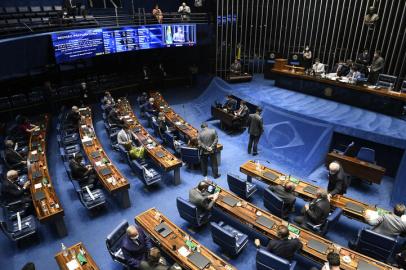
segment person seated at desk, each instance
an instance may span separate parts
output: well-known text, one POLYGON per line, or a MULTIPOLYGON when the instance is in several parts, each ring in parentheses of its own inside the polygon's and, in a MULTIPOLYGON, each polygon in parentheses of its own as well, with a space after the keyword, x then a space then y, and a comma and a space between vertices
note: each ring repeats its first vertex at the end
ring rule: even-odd
POLYGON ((139 105, 140 106, 141 106, 145 105, 148 101, 148 94, 145 92, 144 92, 139 96, 137 97, 137 101, 139 105))
POLYGON ((240 103, 239 108, 235 111, 234 112, 234 118, 239 119, 241 119, 241 121, 233 121, 233 128, 236 129, 241 129, 247 125, 247 121, 249 116, 249 109, 246 104, 245 101, 241 100, 240 103))
POLYGON ((368 49, 364 48, 362 52, 359 54, 358 55, 356 59, 356 64, 361 72, 362 73, 366 74, 367 72, 367 66, 368 66, 370 61, 370 57, 368 49))
POLYGON ((126 124, 124 124, 122 129, 117 133, 117 141, 119 145, 123 146, 125 150, 129 151, 132 147, 133 143, 133 134, 130 128, 130 125, 126 124))
POLYGON ((79 126, 79 124, 81 117, 79 110, 80 109, 76 106, 72 106, 71 110, 68 113, 65 119, 64 123, 64 127, 69 129, 73 129, 77 130, 79 126))
MULTIPOLYGON (((320 270, 340 270, 340 255, 337 253, 332 251, 327 254, 327 261, 320 270)), ((314 267, 313 267, 309 270, 318 270, 318 268, 314 267)))
POLYGON ((30 123, 27 117, 20 115, 19 114, 16 118, 18 133, 22 135, 23 137, 28 139, 30 137, 31 133, 39 129, 39 127, 35 125, 30 123))
POLYGON ((113 106, 115 106, 115 101, 110 92, 108 91, 106 91, 104 96, 102 100, 103 104, 105 104, 109 101, 111 102, 109 103, 113 106))
POLYGON ((211 183, 208 181, 202 181, 200 182, 199 182, 198 186, 194 188, 189 191, 189 201, 197 207, 202 212, 211 210, 219 196, 219 193, 216 193, 212 194, 208 192, 208 189, 211 183))
POLYGON ((369 210, 365 211, 364 217, 366 221, 369 225, 373 226, 372 230, 377 233, 391 237, 395 237, 399 235, 406 235, 406 222, 405 218, 402 218, 402 215, 405 215, 406 207, 404 204, 396 204, 393 210, 393 213, 388 213, 381 216, 375 211, 369 210))
POLYGON ((241 64, 239 60, 240 59, 236 59, 235 58, 234 63, 231 64, 230 69, 232 75, 240 75, 241 73, 241 64))
POLYGON ((237 106, 237 102, 231 95, 227 95, 226 100, 223 106, 222 105, 223 109, 225 109, 229 112, 234 112, 236 110, 237 106))
POLYGON ((127 229, 126 234, 123 239, 121 243, 121 249, 127 265, 131 270, 136 270, 140 269, 140 265, 142 260, 146 260, 149 251, 152 247, 151 241, 142 228, 134 225, 130 225, 127 229))
POLYGON ((82 187, 89 185, 94 185, 97 181, 97 176, 94 171, 93 167, 90 165, 86 165, 82 164, 83 158, 82 154, 78 153, 79 154, 75 154, 73 158, 69 160, 69 168, 70 168, 73 179, 79 182, 82 187))
POLYGON ((147 112, 151 114, 155 114, 156 111, 154 105, 154 98, 149 98, 148 102, 144 104, 143 109, 144 113, 147 112))
POLYGON ((147 260, 142 260, 139 267, 139 270, 164 270, 173 269, 168 266, 166 261, 164 257, 162 257, 159 249, 155 247, 152 247, 149 251, 147 260))
POLYGON ((159 6, 157 3, 152 11, 153 16, 155 17, 158 23, 158 24, 162 24, 163 18, 163 13, 159 7, 159 6))
POLYGON ((315 62, 312 67, 312 73, 315 75, 319 76, 324 73, 325 73, 325 65, 321 63, 319 58, 317 58, 316 57, 315 62))
POLYGON ((114 104, 109 100, 108 99, 104 105, 104 110, 107 115, 111 112, 112 108, 113 110, 115 106, 115 104, 114 104))
POLYGON ((316 225, 323 224, 328 216, 330 212, 330 203, 328 199, 328 195, 326 191, 319 189, 317 192, 317 197, 309 203, 305 204, 305 205, 302 211, 303 216, 294 217, 294 221, 299 225, 306 228, 306 222, 310 222, 316 225))
POLYGON ((289 212, 294 212, 295 206, 296 197, 295 192, 294 193, 296 187, 294 183, 290 182, 288 182, 283 185, 269 186, 269 189, 273 192, 285 203, 286 207, 286 209, 289 209, 289 212))
POLYGON ((9 203, 17 201, 21 201, 24 203, 31 203, 32 199, 30 193, 30 181, 27 181, 23 184, 19 182, 19 176, 18 171, 14 170, 9 170, 6 174, 6 176, 2 183, 1 188, 2 199, 5 203, 9 203))
POLYGON ((26 157, 16 151, 16 147, 14 146, 14 142, 11 140, 6 140, 5 142, 5 146, 4 157, 6 162, 10 169, 22 170, 26 171, 27 169, 27 164, 26 157))
POLYGON ((328 186, 327 189, 329 198, 337 194, 342 195, 346 193, 347 189, 350 184, 350 176, 346 174, 340 163, 336 161, 334 161, 329 164, 328 186))
MULTIPOLYGON (((189 20, 190 18, 191 10, 189 6, 188 6, 184 1, 181 6, 178 8, 178 12, 181 16, 182 21, 185 20, 189 20)), ((175 42, 175 39, 174 40, 175 42)))
POLYGON ((350 81, 355 82, 356 82, 362 78, 362 75, 357 66, 353 66, 351 69, 350 73, 346 76, 349 77, 350 81))
POLYGON ((351 69, 353 65, 351 60, 347 60, 345 63, 341 64, 337 70, 337 76, 339 77, 348 76, 350 73, 351 69))
POLYGON ((119 117, 119 112, 118 108, 113 108, 108 115, 107 119, 109 124, 112 125, 118 126, 119 127, 123 127, 124 123, 120 116, 119 117))
MULTIPOLYGON (((277 229, 277 235, 279 239, 271 239, 268 244, 266 248, 268 251, 276 255, 289 261, 292 261, 294 256, 296 252, 302 249, 303 245, 299 239, 295 238, 289 239, 289 231, 286 225, 279 225, 277 229)), ((259 248, 261 244, 259 239, 255 239, 254 244, 259 248)))
POLYGON ((168 123, 167 124, 164 112, 159 112, 158 115, 157 120, 159 135, 162 138, 164 138, 164 134, 166 131, 170 131, 170 129, 168 123))

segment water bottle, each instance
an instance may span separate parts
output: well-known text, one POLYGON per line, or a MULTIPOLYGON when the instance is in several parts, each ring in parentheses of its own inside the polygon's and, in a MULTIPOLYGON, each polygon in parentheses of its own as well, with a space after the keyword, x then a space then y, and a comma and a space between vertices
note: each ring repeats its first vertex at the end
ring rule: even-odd
POLYGON ((61 247, 63 256, 66 257, 68 256, 68 252, 65 245, 63 244, 65 243, 61 243, 61 247))
POLYGON ((260 171, 261 170, 261 166, 259 160, 256 160, 256 170, 260 171))

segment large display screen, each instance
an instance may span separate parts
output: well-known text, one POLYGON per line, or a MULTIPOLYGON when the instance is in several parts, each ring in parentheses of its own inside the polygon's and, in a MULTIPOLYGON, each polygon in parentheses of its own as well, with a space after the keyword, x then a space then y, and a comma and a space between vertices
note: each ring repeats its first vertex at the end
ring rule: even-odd
POLYGON ((159 48, 185 46, 191 46, 196 45, 196 24, 172 24, 170 25, 150 25, 118 28, 114 29, 105 28, 101 29, 93 29, 55 33, 52 34, 52 40, 55 52, 56 63, 61 63, 107 54, 111 54, 138 50, 159 48))

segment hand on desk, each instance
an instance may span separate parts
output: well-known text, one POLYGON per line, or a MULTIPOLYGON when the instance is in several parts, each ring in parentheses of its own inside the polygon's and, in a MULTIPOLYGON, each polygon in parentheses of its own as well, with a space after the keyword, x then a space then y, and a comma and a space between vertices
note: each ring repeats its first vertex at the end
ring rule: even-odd
POLYGON ((207 197, 215 201, 218 199, 219 195, 219 193, 215 193, 215 194, 210 195, 207 197))
POLYGON ((254 242, 254 243, 256 247, 260 247, 261 244, 259 239, 255 239, 254 242))
POLYGON ((309 210, 309 204, 305 204, 304 208, 306 212, 307 211, 309 210))

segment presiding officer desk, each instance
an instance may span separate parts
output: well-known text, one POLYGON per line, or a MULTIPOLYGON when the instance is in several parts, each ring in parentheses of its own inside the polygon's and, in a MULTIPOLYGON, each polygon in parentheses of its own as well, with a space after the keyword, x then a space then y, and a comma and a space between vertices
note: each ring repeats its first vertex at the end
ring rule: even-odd
POLYGON ((113 164, 103 149, 102 145, 97 138, 93 127, 91 111, 90 108, 80 108, 81 119, 80 121, 79 132, 84 151, 97 174, 100 182, 109 193, 117 198, 121 207, 126 208, 130 207, 129 191, 130 185, 128 181, 113 164))
POLYGON ((117 100, 116 107, 119 111, 120 116, 123 116, 122 120, 129 124, 131 129, 134 133, 138 141, 143 145, 147 152, 149 157, 162 169, 166 172, 173 170, 174 172, 174 184, 176 185, 180 184, 180 167, 182 166, 182 162, 171 153, 168 150, 158 143, 156 139, 148 133, 148 132, 140 123, 138 119, 135 115, 128 100, 125 98, 121 98, 117 100), (147 142, 151 139, 155 146, 152 148, 150 143, 147 142))
MULTIPOLYGON (((251 160, 242 165, 240 168, 241 172, 247 175, 247 180, 251 182, 253 177, 269 185, 283 185, 287 181, 293 182, 296 186, 295 193, 305 200, 311 200, 315 198, 318 187, 309 183, 303 181, 266 167, 262 165, 259 165, 260 167, 258 171, 257 164, 251 160)), ((331 198, 330 204, 334 207, 337 207, 343 209, 343 214, 351 218, 356 219, 362 222, 366 222, 364 216, 365 210, 370 210, 377 211, 379 214, 388 213, 388 211, 374 206, 363 203, 354 199, 349 198, 342 195, 336 195, 331 198)))
POLYGON ((372 183, 380 184, 386 170, 382 167, 373 163, 367 162, 354 157, 343 155, 333 151, 327 154, 326 163, 326 167, 333 161, 338 161, 343 167, 344 171, 352 176, 355 176, 361 179, 369 181, 372 183))
POLYGON ((357 270, 360 264, 372 267, 367 269, 387 270, 396 268, 354 251, 346 247, 343 247, 311 232, 303 229, 269 213, 247 202, 230 192, 222 189, 214 206, 228 215, 234 218, 272 239, 277 239, 277 229, 278 225, 283 225, 287 226, 290 232, 290 237, 298 237, 303 245, 301 252, 302 255, 319 262, 327 262, 327 254, 332 251, 339 253, 341 260, 340 269, 349 270, 357 270), (236 203, 232 206, 229 201, 231 201, 236 203))
POLYGON ((39 126, 40 130, 31 132, 29 143, 29 149, 27 161, 28 173, 28 178, 31 184, 30 188, 33 204, 37 218, 42 223, 52 223, 55 225, 58 235, 62 237, 67 235, 67 230, 64 221, 64 212, 52 183, 47 164, 46 149, 46 136, 49 119, 48 115, 42 115, 40 120, 35 124, 39 126))
POLYGON ((386 88, 348 83, 337 80, 329 79, 325 77, 306 75, 302 72, 293 72, 286 67, 276 69, 274 67, 270 72, 270 78, 275 79, 275 85, 282 88, 298 91, 303 93, 333 100, 355 106, 360 107, 390 115, 399 116, 403 114, 403 107, 406 101, 406 93, 391 91, 386 88), (332 89, 331 93, 325 89, 328 88, 332 89))
POLYGON ((74 269, 79 270, 98 270, 100 269, 83 244, 80 242, 66 249, 66 255, 65 257, 62 251, 58 253, 54 257, 58 265, 59 269, 64 270, 74 269))
POLYGON ((208 249, 192 238, 185 232, 172 222, 155 208, 151 208, 135 217, 135 221, 150 235, 154 242, 158 243, 159 247, 184 269, 198 270, 203 268, 209 270, 237 270, 222 259, 208 249), (195 265, 195 261, 205 262, 206 267, 201 268, 195 265))

